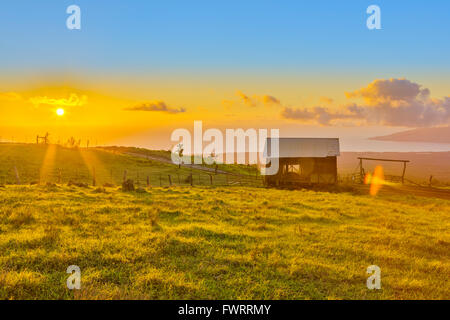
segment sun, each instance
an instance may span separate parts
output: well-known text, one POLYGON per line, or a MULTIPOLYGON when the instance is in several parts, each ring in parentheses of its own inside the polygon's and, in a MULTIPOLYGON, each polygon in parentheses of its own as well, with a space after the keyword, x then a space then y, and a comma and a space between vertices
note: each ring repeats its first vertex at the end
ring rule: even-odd
POLYGON ((59 107, 56 111, 56 114, 59 116, 63 116, 65 112, 64 109, 60 108, 59 107))

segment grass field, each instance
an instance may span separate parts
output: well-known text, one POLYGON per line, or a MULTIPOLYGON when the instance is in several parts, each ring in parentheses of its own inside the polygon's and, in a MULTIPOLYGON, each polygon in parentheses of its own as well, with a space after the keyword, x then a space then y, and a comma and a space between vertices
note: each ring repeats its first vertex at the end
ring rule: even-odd
MULTIPOLYGON (((151 186, 169 186, 169 174, 173 184, 190 184, 185 180, 193 173, 193 180, 195 185, 210 185, 211 181, 207 173, 203 171, 174 165, 131 156, 121 152, 137 152, 141 153, 146 149, 128 148, 108 148, 72 149, 54 145, 14 144, 0 144, 0 184, 17 184, 15 169, 17 169, 21 184, 27 184, 66 183, 70 181, 80 183, 93 184, 93 179, 95 174, 96 186, 107 184, 120 185, 123 180, 125 169, 127 173, 127 178, 131 179, 138 185, 143 186, 147 184, 147 175, 151 186)), ((219 165, 221 169, 225 167, 232 173, 249 175, 249 178, 254 178, 257 171, 255 167, 242 165, 219 165)), ((170 158, 170 154, 165 151, 157 151, 147 150, 149 155, 170 158)), ((213 184, 225 184, 226 180, 224 175, 214 175, 213 184)), ((230 182, 234 177, 230 177, 230 182)))
MULTIPOLYGON (((143 188, 136 192, 124 193, 117 188, 83 188, 62 184, 38 185, 0 185, 0 299, 346 299, 450 299, 450 286, 447 281, 450 270, 450 201, 409 195, 386 195, 374 197, 349 193, 332 193, 303 190, 292 191, 238 186, 223 187, 185 186, 143 188), (377 264, 381 269, 381 290, 368 290, 366 286, 366 268, 377 264), (77 264, 81 269, 81 290, 68 290, 66 268, 77 264)), ((24 170, 29 167, 30 174, 41 164, 36 157, 17 159, 18 150, 0 154, 3 163, 14 160, 24 170)), ((104 153, 102 166, 122 168, 116 155, 104 153)), ((141 163, 150 170, 157 170, 159 164, 141 163)), ((77 158, 68 158, 65 164, 69 169, 77 158)), ((134 163, 135 159, 119 158, 134 163)))

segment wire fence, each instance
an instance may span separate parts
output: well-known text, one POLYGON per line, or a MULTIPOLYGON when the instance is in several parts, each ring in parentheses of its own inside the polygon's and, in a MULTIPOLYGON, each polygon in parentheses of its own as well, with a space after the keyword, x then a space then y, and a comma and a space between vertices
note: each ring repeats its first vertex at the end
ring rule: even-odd
POLYGON ((9 170, 3 171, 0 175, 0 185, 24 185, 29 184, 33 185, 38 184, 42 185, 49 184, 72 185, 85 186, 108 187, 121 186, 123 182, 131 180, 135 187, 157 187, 180 186, 263 186, 263 177, 258 174, 252 175, 216 173, 182 170, 180 172, 168 171, 163 171, 159 172, 133 169, 129 170, 97 169, 93 167, 89 169, 64 171, 63 169, 55 168, 43 172, 43 170, 32 170, 25 168, 14 167, 9 170))

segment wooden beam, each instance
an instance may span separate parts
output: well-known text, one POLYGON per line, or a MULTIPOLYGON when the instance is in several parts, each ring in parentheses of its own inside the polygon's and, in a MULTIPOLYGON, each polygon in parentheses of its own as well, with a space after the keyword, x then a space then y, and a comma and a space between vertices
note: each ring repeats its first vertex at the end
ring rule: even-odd
POLYGON ((400 162, 407 163, 411 161, 409 160, 403 160, 387 159, 370 158, 368 158, 358 157, 359 160, 365 160, 382 161, 396 162, 400 162))

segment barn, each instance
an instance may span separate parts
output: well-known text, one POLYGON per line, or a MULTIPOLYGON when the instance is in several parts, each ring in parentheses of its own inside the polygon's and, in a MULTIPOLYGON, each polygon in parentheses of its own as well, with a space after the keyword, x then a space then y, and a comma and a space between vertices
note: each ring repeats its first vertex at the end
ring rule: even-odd
POLYGON ((268 138, 265 145, 264 156, 269 162, 268 167, 277 157, 279 165, 278 173, 271 175, 264 176, 266 185, 272 186, 291 185, 337 184, 337 158, 340 154, 339 138, 268 138), (273 154, 272 150, 278 143, 279 151, 278 157, 273 154))

